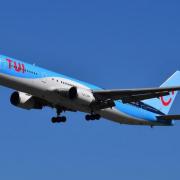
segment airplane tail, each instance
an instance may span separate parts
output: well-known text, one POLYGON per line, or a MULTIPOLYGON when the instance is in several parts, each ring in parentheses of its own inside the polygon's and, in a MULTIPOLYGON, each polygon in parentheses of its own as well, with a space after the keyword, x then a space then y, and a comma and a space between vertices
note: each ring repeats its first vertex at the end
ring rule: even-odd
MULTIPOLYGON (((160 97, 159 99, 157 98, 156 98, 145 100, 143 102, 157 109, 165 114, 168 114, 174 101, 177 94, 177 91, 172 91, 169 96, 160 97)), ((168 80, 163 83, 160 87, 164 87, 179 86, 180 84, 180 71, 176 71, 168 80)))

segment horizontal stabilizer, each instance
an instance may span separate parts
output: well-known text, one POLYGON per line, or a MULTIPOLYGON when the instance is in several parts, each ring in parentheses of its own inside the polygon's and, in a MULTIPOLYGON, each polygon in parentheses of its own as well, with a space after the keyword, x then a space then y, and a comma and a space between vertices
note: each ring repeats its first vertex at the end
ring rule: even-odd
POLYGON ((157 116, 157 119, 160 120, 180 120, 180 115, 164 115, 160 116, 157 116))

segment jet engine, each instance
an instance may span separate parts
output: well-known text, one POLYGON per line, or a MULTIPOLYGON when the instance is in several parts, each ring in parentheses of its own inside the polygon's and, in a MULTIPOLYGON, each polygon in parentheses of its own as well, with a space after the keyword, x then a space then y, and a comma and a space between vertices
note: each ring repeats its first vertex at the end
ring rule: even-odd
POLYGON ((73 100, 75 100, 81 104, 84 105, 89 105, 96 100, 95 99, 95 98, 93 94, 90 90, 85 89, 81 88, 73 87, 69 90, 69 98, 73 100))
POLYGON ((12 94, 10 98, 10 101, 12 105, 25 109, 29 110, 32 109, 42 109, 42 107, 43 107, 41 103, 39 103, 37 99, 31 95, 26 93, 21 92, 17 92, 17 91, 13 93, 12 94))
POLYGON ((59 93, 58 94, 64 97, 66 97, 70 99, 71 100, 76 101, 76 102, 81 104, 84 105, 90 105, 93 101, 94 103, 95 99, 91 91, 86 89, 76 87, 72 87, 68 89, 59 89, 55 91, 59 93))

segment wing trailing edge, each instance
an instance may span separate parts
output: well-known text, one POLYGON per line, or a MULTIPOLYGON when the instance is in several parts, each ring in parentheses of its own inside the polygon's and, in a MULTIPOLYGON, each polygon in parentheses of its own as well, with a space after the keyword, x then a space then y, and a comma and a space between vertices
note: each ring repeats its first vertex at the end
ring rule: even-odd
POLYGON ((160 120, 180 120, 180 115, 164 115, 160 116, 157 116, 157 119, 160 120))
POLYGON ((180 90, 180 86, 173 86, 171 87, 163 87, 155 88, 137 89, 129 89, 111 90, 99 90, 93 91, 94 96, 97 98, 103 99, 105 100, 109 99, 114 100, 121 100, 125 103, 134 102, 143 100, 147 99, 158 98, 164 96, 168 96, 170 92, 174 91, 178 91, 180 90))

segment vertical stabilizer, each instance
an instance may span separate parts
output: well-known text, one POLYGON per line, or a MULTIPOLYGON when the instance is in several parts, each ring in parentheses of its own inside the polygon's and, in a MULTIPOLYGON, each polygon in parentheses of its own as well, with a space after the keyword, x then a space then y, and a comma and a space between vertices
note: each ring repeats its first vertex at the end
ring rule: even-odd
MULTIPOLYGON (((143 102, 159 110, 165 114, 168 114, 169 110, 170 112, 170 108, 171 108, 177 94, 177 92, 176 91, 172 91, 169 96, 159 97, 161 98, 156 98, 145 100, 143 102)), ((180 86, 180 71, 176 71, 168 80, 163 83, 160 87, 165 87, 180 86)))

